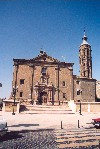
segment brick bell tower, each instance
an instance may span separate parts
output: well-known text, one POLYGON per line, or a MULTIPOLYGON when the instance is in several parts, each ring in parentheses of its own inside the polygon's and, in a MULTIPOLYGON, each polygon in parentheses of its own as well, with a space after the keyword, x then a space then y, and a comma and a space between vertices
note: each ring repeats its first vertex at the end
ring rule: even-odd
POLYGON ((88 44, 87 39, 88 39, 85 33, 85 29, 84 31, 84 35, 82 39, 82 44, 80 46, 79 52, 79 56, 80 70, 80 77, 91 78, 92 78, 92 60, 91 53, 92 49, 91 51, 91 46, 88 44))

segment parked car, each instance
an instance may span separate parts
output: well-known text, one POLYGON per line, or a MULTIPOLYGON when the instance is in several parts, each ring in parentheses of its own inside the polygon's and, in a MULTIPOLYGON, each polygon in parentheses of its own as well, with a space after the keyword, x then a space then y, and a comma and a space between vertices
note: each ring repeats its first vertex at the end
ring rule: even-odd
POLYGON ((95 118, 97 119, 91 119, 93 120, 93 124, 96 128, 100 128, 100 118, 95 118))
POLYGON ((6 134, 8 130, 7 124, 6 120, 5 120, 2 118, 0 118, 0 137, 6 134))

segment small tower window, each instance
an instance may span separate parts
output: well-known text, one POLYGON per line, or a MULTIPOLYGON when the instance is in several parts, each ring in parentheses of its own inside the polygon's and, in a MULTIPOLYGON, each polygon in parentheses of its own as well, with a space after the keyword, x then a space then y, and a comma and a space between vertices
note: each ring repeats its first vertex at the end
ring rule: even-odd
POLYGON ((23 95, 23 92, 20 92, 20 97, 24 96, 23 95))
POLYGON ((63 87, 64 86, 66 85, 64 80, 62 83, 63 87))
POLYGON ((83 54, 85 58, 85 49, 84 51, 84 54, 83 54))
POLYGON ((24 84, 24 79, 20 79, 20 85, 24 84))
POLYGON ((89 58, 89 50, 87 50, 87 55, 89 58))
POLYGON ((80 90, 78 90, 77 93, 77 95, 80 95, 80 90))
POLYGON ((85 66, 85 63, 83 63, 83 66, 85 66))
POLYGON ((66 93, 63 93, 63 98, 66 98, 66 93))
POLYGON ((85 71, 83 72, 84 74, 84 78, 85 76, 85 71))
POLYGON ((44 67, 43 67, 41 71, 42 75, 46 75, 46 69, 48 68, 44 67))

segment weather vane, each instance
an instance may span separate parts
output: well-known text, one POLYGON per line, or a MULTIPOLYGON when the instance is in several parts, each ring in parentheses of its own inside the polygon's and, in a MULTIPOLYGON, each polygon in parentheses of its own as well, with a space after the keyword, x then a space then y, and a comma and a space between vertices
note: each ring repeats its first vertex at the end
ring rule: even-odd
POLYGON ((85 34, 85 26, 84 28, 84 36, 85 34))

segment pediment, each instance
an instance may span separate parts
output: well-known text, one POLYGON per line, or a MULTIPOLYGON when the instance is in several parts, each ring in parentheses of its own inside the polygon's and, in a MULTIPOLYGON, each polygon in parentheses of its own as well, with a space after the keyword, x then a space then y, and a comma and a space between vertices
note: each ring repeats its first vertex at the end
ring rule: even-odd
POLYGON ((43 53, 40 53, 37 57, 32 60, 36 61, 40 61, 51 62, 60 62, 58 60, 50 56, 48 56, 45 52, 41 52, 43 53))

